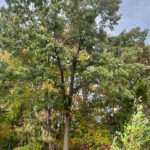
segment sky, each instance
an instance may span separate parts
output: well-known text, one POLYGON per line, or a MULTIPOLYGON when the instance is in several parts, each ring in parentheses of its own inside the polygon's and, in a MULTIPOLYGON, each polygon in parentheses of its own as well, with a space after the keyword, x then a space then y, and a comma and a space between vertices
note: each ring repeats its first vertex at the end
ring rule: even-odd
MULTIPOLYGON (((115 34, 115 35, 120 33, 123 29, 129 30, 135 27, 141 27, 143 29, 150 29, 150 0, 122 0, 122 3, 120 8, 120 12, 122 15, 121 20, 120 20, 118 25, 115 27, 115 31, 112 33, 115 34)), ((146 42, 150 43, 150 34, 149 34, 146 42)))
MULTIPOLYGON (((115 29, 112 33, 113 35, 117 35, 118 34, 122 31, 126 29, 127 30, 129 30, 135 27, 141 27, 143 29, 150 29, 150 0, 122 0, 122 3, 120 7, 120 12, 122 15, 121 19, 118 24, 115 28, 115 29)), ((0 0, 0 6, 3 6, 5 4, 4 0, 0 0)), ((150 43, 150 33, 147 38, 147 43, 150 43)))

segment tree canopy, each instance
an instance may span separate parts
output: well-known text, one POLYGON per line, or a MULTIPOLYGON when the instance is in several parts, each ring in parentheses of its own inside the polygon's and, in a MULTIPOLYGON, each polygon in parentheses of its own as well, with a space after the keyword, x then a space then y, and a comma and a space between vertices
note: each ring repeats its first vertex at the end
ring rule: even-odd
POLYGON ((144 42, 148 32, 139 28, 135 28, 128 32, 124 31, 119 35, 115 37, 111 37, 106 32, 108 28, 112 30, 120 18, 119 10, 120 0, 78 0, 74 1, 68 0, 7 0, 7 8, 0 8, 0 108, 0 145, 0 149, 12 150, 65 150, 88 149, 92 150, 101 149, 110 149, 116 131, 122 132, 125 124, 129 121, 135 111, 135 102, 141 104, 145 109, 145 115, 148 115, 150 89, 149 74, 149 46, 146 46, 144 42))

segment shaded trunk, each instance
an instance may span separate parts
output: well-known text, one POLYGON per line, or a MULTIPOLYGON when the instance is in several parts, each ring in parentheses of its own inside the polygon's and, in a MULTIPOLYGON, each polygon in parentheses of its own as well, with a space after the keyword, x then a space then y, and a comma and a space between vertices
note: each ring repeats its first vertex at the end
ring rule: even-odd
POLYGON ((54 144, 49 144, 48 146, 48 150, 55 150, 55 148, 54 144))
POLYGON ((69 126, 70 122, 69 115, 65 114, 64 119, 64 145, 63 150, 69 150, 69 126))

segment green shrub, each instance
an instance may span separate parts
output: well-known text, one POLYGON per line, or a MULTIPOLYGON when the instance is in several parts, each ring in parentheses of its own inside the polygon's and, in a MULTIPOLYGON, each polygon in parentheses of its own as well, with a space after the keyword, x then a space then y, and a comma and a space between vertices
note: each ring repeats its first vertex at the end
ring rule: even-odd
POLYGON ((34 143, 32 144, 23 146, 15 148, 14 150, 42 150, 42 146, 38 143, 34 143))
POLYGON ((150 136, 150 123, 148 119, 143 112, 143 107, 140 105, 137 106, 137 111, 133 114, 129 122, 124 126, 124 130, 123 133, 119 132, 118 132, 116 137, 115 137, 112 145, 111 150, 146 150, 148 149, 150 145, 149 146, 150 136))

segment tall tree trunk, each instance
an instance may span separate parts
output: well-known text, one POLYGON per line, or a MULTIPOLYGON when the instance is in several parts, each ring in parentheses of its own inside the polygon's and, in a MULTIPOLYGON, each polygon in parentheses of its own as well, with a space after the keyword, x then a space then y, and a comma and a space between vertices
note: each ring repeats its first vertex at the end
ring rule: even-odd
POLYGON ((70 122, 70 118, 68 114, 65 114, 64 119, 64 145, 63 150, 69 150, 69 128, 70 122))
POLYGON ((48 146, 48 150, 52 150, 52 146, 49 142, 48 146))

